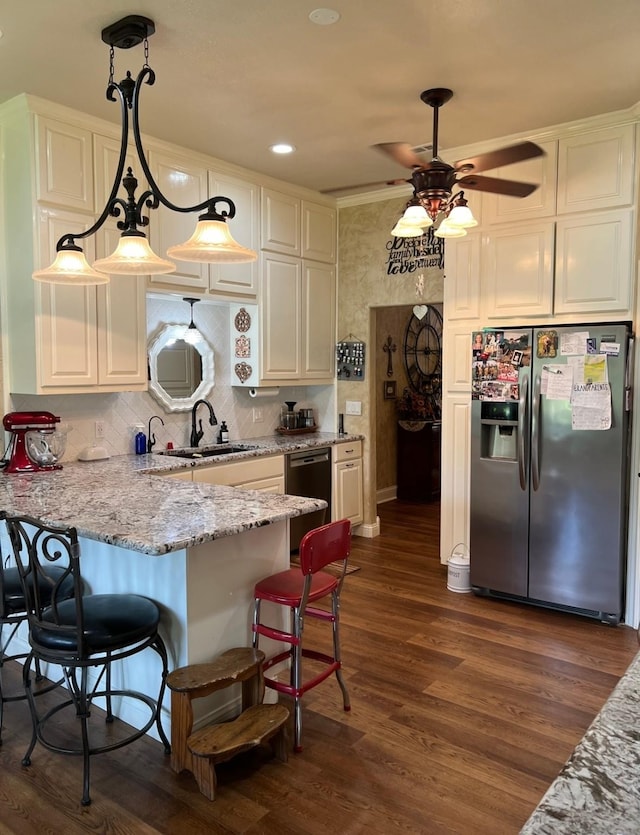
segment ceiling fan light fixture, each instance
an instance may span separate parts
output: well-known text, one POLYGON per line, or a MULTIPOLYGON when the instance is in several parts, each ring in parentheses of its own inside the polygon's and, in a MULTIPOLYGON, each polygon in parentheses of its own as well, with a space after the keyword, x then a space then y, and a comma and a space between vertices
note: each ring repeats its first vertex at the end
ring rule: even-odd
POLYGON ((423 235, 424 231, 422 227, 416 224, 405 222, 401 217, 390 232, 395 237, 419 237, 423 235))
POLYGON ((441 238, 460 238, 467 235, 466 229, 450 224, 448 218, 444 218, 437 229, 433 232, 435 236, 441 238))
POLYGON ((400 221, 413 225, 417 225, 423 228, 427 228, 433 225, 433 221, 422 204, 411 204, 406 209, 400 221))

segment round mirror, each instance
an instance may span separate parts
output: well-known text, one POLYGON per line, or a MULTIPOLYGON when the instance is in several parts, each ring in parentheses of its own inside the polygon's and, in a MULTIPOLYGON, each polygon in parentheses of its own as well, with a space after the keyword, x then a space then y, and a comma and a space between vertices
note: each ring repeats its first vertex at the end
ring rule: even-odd
POLYGON ((213 349, 203 337, 195 344, 189 344, 182 338, 185 331, 185 325, 170 324, 164 326, 149 343, 149 393, 169 412, 190 410, 198 399, 205 398, 214 386, 214 366, 213 349))

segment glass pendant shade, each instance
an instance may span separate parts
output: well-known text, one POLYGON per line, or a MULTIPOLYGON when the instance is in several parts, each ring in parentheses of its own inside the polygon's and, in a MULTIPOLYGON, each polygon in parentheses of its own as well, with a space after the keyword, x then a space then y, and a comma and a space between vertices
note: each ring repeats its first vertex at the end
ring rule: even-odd
POLYGON ((152 250, 146 237, 138 234, 134 235, 123 234, 120 239, 115 251, 108 257, 97 260, 94 264, 94 268, 109 275, 149 275, 173 273, 176 269, 176 265, 157 256, 152 250))
POLYGON ((46 269, 35 271, 32 276, 34 280, 50 283, 83 286, 104 284, 109 282, 109 276, 92 268, 88 263, 81 249, 75 247, 71 249, 62 249, 57 252, 54 262, 46 269))
POLYGON ((401 217, 391 231, 391 234, 396 237, 421 237, 424 233, 423 228, 415 224, 405 222, 401 217))
POLYGON ((449 223, 448 218, 445 218, 441 223, 437 230, 435 230, 434 235, 440 238, 457 238, 466 236, 467 234, 466 230, 459 226, 455 226, 449 223))
POLYGON ((221 220, 204 220, 200 219, 191 238, 183 244, 169 247, 166 253, 171 257, 181 260, 196 262, 227 263, 238 263, 255 261, 257 257, 257 252, 239 245, 233 238, 225 221, 221 220))
POLYGON ((448 225, 464 228, 471 228, 477 226, 478 222, 474 217, 469 207, 465 205, 466 206, 454 206, 447 219, 448 225))
POLYGON ((429 216, 425 208, 420 205, 409 205, 406 209, 401 219, 402 221, 412 225, 417 225, 423 228, 427 228, 433 225, 433 221, 429 216))
POLYGON ((191 345, 195 345, 202 342, 203 338, 200 332, 196 327, 192 321, 190 325, 186 328, 182 338, 187 344, 191 345))

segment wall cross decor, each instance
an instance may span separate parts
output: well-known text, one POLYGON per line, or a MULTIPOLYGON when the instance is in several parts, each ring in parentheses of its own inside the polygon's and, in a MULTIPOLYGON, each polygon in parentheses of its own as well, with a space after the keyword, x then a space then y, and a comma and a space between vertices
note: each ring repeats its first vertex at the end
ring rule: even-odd
POLYGON ((389 335, 386 341, 383 345, 382 349, 387 353, 387 376, 389 377, 393 376, 392 355, 396 350, 396 345, 393 341, 391 336, 389 335))

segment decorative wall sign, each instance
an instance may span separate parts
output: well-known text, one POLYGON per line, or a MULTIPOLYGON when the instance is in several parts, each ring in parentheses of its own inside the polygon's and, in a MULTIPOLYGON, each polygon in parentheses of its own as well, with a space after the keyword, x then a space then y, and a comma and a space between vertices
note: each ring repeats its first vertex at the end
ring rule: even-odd
POLYGON ((245 308, 240 308, 234 319, 234 324, 237 331, 241 333, 246 333, 250 329, 251 325, 251 316, 245 308))
POLYGON ((385 245, 389 254, 387 261, 387 275, 403 275, 412 274, 424 269, 444 269, 444 240, 433 235, 433 227, 429 227, 422 236, 410 238, 400 237, 394 237, 385 245))
POLYGON ((244 383, 251 375, 253 370, 251 366, 245 362, 236 363, 234 369, 236 375, 240 381, 244 383))

